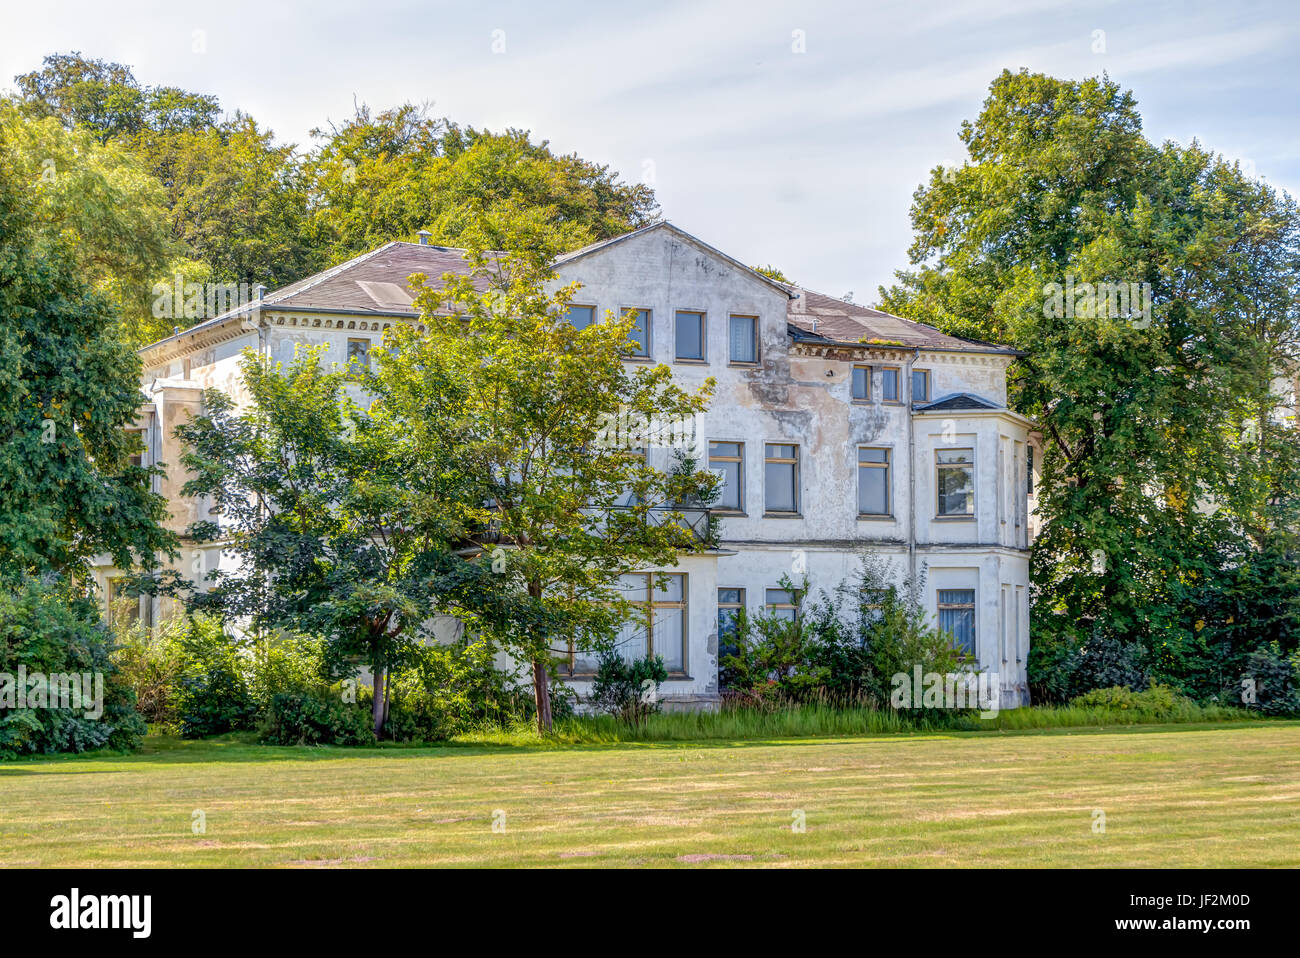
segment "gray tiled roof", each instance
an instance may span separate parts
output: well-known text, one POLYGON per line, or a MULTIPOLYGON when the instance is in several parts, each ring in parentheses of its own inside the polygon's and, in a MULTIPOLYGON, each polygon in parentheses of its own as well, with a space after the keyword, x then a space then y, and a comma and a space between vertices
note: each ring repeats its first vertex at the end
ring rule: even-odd
POLYGON ((999 409, 1003 407, 991 401, 969 393, 955 393, 940 398, 930 403, 916 405, 916 410, 922 412, 959 410, 968 409, 999 409))
MULTIPOLYGON (((416 316, 409 276, 423 272, 434 289, 445 272, 468 276, 472 271, 462 249, 395 241, 268 294, 260 301, 231 311, 178 334, 184 336, 261 307, 285 310, 322 311, 363 314, 416 316)), ((979 352, 1017 353, 1007 347, 944 334, 933 327, 788 284, 777 283, 754 272, 755 277, 782 288, 790 295, 787 317, 789 333, 797 340, 845 344, 900 344, 906 347, 979 352)), ((557 259, 559 266, 643 232, 656 229, 671 229, 744 270, 750 269, 663 220, 618 237, 576 250, 557 259)), ((487 277, 477 276, 474 284, 481 290, 487 288, 487 277)))
POLYGON ((909 347, 967 351, 1016 352, 1010 348, 976 340, 948 335, 931 326, 795 286, 790 286, 792 293, 787 319, 796 338, 816 341, 855 344, 877 341, 909 347))

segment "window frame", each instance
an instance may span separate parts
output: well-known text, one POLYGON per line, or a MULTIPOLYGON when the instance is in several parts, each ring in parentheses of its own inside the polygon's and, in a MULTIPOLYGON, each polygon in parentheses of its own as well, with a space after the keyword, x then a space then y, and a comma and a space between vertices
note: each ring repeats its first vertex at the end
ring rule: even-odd
POLYGON ((872 390, 873 368, 870 364, 854 364, 850 373, 850 395, 852 403, 867 404, 872 401, 873 389, 872 390), (863 370, 866 389, 864 397, 855 394, 856 382, 856 374, 858 370, 863 370))
POLYGON ((595 324, 598 320, 598 309, 595 304, 577 303, 568 303, 562 317, 563 321, 571 326, 573 325, 569 314, 575 309, 589 309, 591 312, 591 319, 589 323, 580 329, 574 328, 579 332, 595 324))
POLYGON ((777 610, 790 610, 794 613, 789 621, 798 621, 801 614, 801 603, 797 592, 777 586, 778 587, 765 587, 764 594, 764 610, 770 615, 776 614, 777 610), (772 593, 780 593, 790 596, 790 600, 786 602, 772 602, 772 593))
POLYGON ((741 313, 728 313, 728 365, 733 366, 751 367, 760 365, 761 347, 759 337, 759 316, 741 313), (745 360, 738 360, 732 359, 732 322, 738 319, 746 319, 750 321, 753 335, 753 359, 745 360))
POLYGON ((717 514, 726 515, 743 516, 747 515, 746 508, 745 483, 745 443, 741 441, 717 439, 708 441, 707 454, 708 464, 711 469, 715 460, 721 462, 737 462, 738 505, 735 509, 725 506, 714 506, 711 511, 717 514), (738 453, 735 457, 719 455, 715 456, 713 449, 714 444, 720 445, 725 444, 738 446, 738 453))
POLYGON ((802 507, 799 443, 784 442, 764 442, 764 493, 763 512, 764 517, 781 518, 801 518, 801 505, 802 507), (768 468, 770 464, 792 465, 792 498, 794 507, 792 511, 774 510, 768 506, 768 468), (793 456, 789 458, 771 455, 770 447, 788 446, 793 449, 793 456))
POLYGON ((977 492, 976 457, 976 446, 955 446, 951 448, 939 448, 935 450, 935 520, 954 521, 973 521, 977 514, 976 496, 977 492), (962 513, 946 513, 942 511, 942 497, 940 475, 944 469, 958 469, 969 469, 970 474, 969 511, 962 513), (939 458, 941 453, 961 451, 970 450, 970 463, 940 463, 939 458))
POLYGON ((355 366, 371 369, 370 353, 374 345, 372 339, 368 337, 359 337, 349 336, 346 340, 345 351, 346 367, 351 370, 355 366), (361 346, 365 347, 360 352, 361 358, 359 362, 352 349, 353 346, 361 346))
POLYGON ((898 365, 882 365, 874 368, 879 370, 882 376, 881 391, 881 401, 886 404, 897 405, 902 405, 904 401, 901 394, 902 384, 902 373, 903 367, 898 365), (885 385, 885 373, 890 371, 895 374, 895 398, 889 399, 885 385))
POLYGON ((724 636, 729 637, 735 633, 724 633, 722 617, 724 609, 732 609, 738 619, 738 613, 746 608, 746 591, 744 587, 730 586, 719 586, 717 590, 718 636, 719 646, 724 640, 724 636), (723 601, 720 594, 725 591, 739 593, 739 598, 735 601, 723 601))
POLYGON ((709 365, 707 332, 708 326, 708 318, 707 311, 696 309, 674 309, 673 343, 674 347, 674 363, 678 364, 699 365, 709 365), (678 325, 682 315, 699 316, 699 334, 700 358, 679 356, 678 325))
MULTIPOLYGON (((105 578, 105 617, 106 623, 111 629, 119 626, 113 603, 121 603, 131 597, 118 594, 129 578, 125 575, 117 575, 105 578)), ((144 618, 141 613, 141 596, 135 598, 134 612, 126 611, 128 621, 122 625, 128 628, 142 624, 144 618)), ((131 606, 123 605, 123 610, 129 610, 131 606)))
POLYGON ((888 446, 863 445, 856 446, 857 464, 856 478, 858 490, 858 519, 894 519, 893 510, 894 500, 892 492, 892 482, 893 448, 888 446), (885 511, 877 513, 862 512, 862 471, 864 469, 883 469, 885 473, 885 511), (885 456, 884 462, 863 462, 862 455, 864 450, 875 450, 884 452, 885 456))
POLYGON ((912 375, 912 380, 910 384, 912 402, 918 402, 927 403, 931 401, 932 393, 932 385, 931 372, 930 368, 918 369, 914 367, 911 371, 912 375), (915 389, 916 378, 919 374, 924 379, 925 387, 924 396, 918 400, 915 389))
POLYGON ((963 646, 958 644, 959 638, 955 632, 944 628, 943 619, 943 612, 970 612, 971 634, 971 646, 968 653, 974 661, 978 661, 979 641, 979 632, 977 626, 977 590, 972 588, 960 588, 958 589, 936 589, 936 625, 939 630, 948 632, 952 639, 953 648, 962 651, 966 651, 963 646), (961 601, 943 601, 942 597, 944 593, 958 593, 968 593, 971 597, 969 602, 961 601))
POLYGON ((653 309, 646 307, 625 306, 620 308, 620 315, 625 318, 630 311, 638 314, 637 323, 644 323, 645 339, 646 343, 644 353, 634 353, 623 358, 628 361, 648 362, 652 361, 654 343, 653 332, 653 309))
MULTIPOLYGON (((682 668, 678 670, 669 669, 669 680, 689 679, 689 574, 678 572, 632 572, 625 575, 646 576, 646 591, 641 599, 625 599, 632 605, 644 611, 643 625, 646 631, 646 658, 654 657, 654 608, 680 609, 682 613, 682 668), (660 576, 679 576, 682 581, 682 598, 680 602, 665 600, 656 602, 653 597, 664 592, 658 588, 656 579, 660 576)), ((564 655, 564 661, 567 667, 567 674, 570 679, 589 680, 595 675, 595 670, 581 671, 576 670, 576 649, 571 637, 566 640, 567 651, 564 655)), ((633 621, 637 617, 635 613, 627 621, 633 621)))

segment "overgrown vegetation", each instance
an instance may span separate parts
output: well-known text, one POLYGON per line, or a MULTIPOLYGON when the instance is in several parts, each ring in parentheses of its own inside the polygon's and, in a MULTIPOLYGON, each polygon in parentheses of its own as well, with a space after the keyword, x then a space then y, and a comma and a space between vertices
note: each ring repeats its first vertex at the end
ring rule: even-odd
POLYGON ((1154 143, 1145 138, 1134 95, 1105 77, 1075 81, 1022 71, 998 76, 978 116, 960 128, 968 158, 959 166, 935 169, 914 196, 912 267, 881 293, 883 308, 956 334, 1013 345, 1027 352, 1010 372, 1010 405, 1041 424, 1045 446, 1037 500, 1042 530, 1033 547, 1030 679, 1036 699, 1060 703, 1099 685, 1162 683, 1201 701, 1237 686, 1263 646, 1289 658, 1300 646, 1300 432, 1279 414, 1275 380, 1293 380, 1300 354, 1300 212, 1294 199, 1197 144, 1154 143))
POLYGON ((129 750, 137 747, 147 728, 137 711, 133 690, 112 664, 113 637, 104 625, 96 602, 62 582, 43 583, 35 578, 0 587, 0 759, 30 753, 79 752, 101 749, 129 750), (67 694, 66 675, 78 677, 75 694, 67 694))
POLYGON ((952 638, 933 627, 922 604, 923 577, 898 583, 885 559, 863 552, 856 577, 812 596, 808 580, 795 583, 786 577, 780 585, 791 593, 800 612, 794 617, 766 610, 754 616, 741 609, 720 660, 720 684, 732 704, 764 708, 811 701, 889 710, 896 674, 911 676, 918 665, 923 673, 947 674, 974 670, 970 657, 954 647, 952 638))

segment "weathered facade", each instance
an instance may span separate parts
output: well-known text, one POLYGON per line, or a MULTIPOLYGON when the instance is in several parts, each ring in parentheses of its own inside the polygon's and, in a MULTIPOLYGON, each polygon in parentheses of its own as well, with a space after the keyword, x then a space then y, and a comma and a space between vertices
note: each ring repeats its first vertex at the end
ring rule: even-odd
MULTIPOLYGON (((662 222, 562 257, 556 263, 559 283, 581 283, 572 313, 579 322, 633 309, 641 315, 644 356, 628 361, 666 363, 683 385, 697 386, 711 375, 717 383, 710 409, 694 424, 698 454, 726 476, 719 549, 624 582, 629 598, 646 597, 646 622, 624 630, 624 651, 663 653, 672 673, 662 695, 679 706, 708 705, 718 699, 718 638, 738 606, 797 614, 781 586, 784 577, 829 590, 856 574, 860 553, 877 553, 899 577, 922 577, 927 610, 999 678, 1002 708, 1027 702, 1025 667, 1029 643, 1028 548, 1031 534, 1034 443, 1032 423, 1006 408, 1006 371, 1018 354, 1012 349, 944 335, 935 329, 768 279, 675 227, 662 222), (671 576, 664 589, 651 585, 650 575, 671 576)), ((200 406, 202 389, 215 386, 241 400, 237 362, 246 347, 289 362, 298 343, 321 344, 336 362, 380 343, 385 327, 414 320, 408 276, 466 269, 459 251, 421 244, 393 243, 143 349, 147 461, 178 462, 173 426, 200 406)), ((174 502, 172 522, 178 532, 203 513, 204 505, 180 499, 178 475, 159 487, 174 502)), ((189 549, 181 567, 198 574, 221 563, 220 549, 189 549)), ((583 692, 586 662, 573 660, 568 678, 583 692)), ((157 618, 169 611, 142 599, 139 613, 157 618)), ((667 466, 670 449, 650 447, 651 463, 667 466)), ((104 565, 99 572, 106 586, 114 572, 104 565)))

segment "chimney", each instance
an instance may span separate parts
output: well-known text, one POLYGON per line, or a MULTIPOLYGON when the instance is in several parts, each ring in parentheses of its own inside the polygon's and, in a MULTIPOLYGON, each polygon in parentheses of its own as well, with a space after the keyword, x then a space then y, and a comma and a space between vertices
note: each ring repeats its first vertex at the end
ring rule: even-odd
POLYGON ((428 230, 422 230, 417 233, 419 240, 419 245, 425 246, 429 245, 429 241, 431 234, 428 230))
POLYGON ((258 301, 262 301, 264 298, 268 288, 264 285, 259 283, 254 288, 255 296, 258 301))

